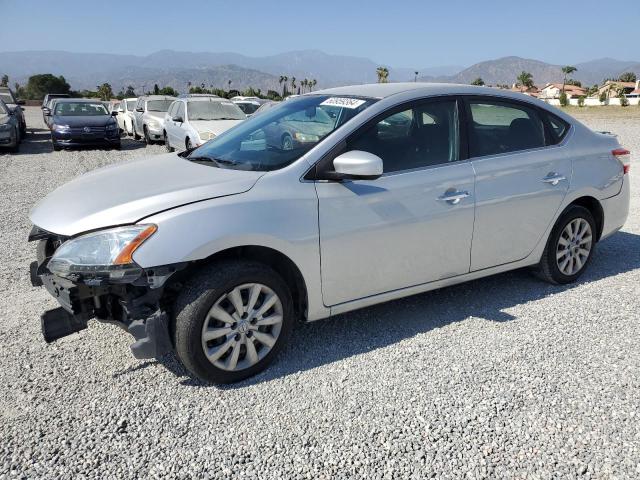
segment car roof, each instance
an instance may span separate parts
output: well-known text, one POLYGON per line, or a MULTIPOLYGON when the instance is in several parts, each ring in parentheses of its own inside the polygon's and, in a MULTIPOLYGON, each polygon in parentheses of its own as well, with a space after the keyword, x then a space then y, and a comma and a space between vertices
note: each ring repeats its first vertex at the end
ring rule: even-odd
POLYGON ((200 101, 200 102, 204 101, 219 102, 226 101, 224 102, 229 102, 231 101, 225 98, 214 96, 205 97, 207 96, 203 97, 184 97, 176 99, 179 101, 186 102, 196 102, 200 101))
POLYGON ((397 83, 383 83, 356 85, 332 88, 316 91, 304 95, 331 95, 358 96, 382 99, 398 94, 408 92, 414 92, 416 97, 435 95, 476 94, 479 95, 502 96, 506 98, 511 98, 531 101, 535 98, 516 92, 494 88, 460 84, 440 83, 408 82, 401 82, 397 83))
POLYGON ((57 103, 102 103, 104 102, 99 99, 95 99, 77 98, 55 98, 51 100, 57 103))

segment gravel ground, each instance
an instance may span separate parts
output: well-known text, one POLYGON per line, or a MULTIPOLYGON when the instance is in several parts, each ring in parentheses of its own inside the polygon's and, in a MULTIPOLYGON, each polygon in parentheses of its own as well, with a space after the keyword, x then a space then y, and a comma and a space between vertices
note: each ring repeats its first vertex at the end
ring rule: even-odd
MULTIPOLYGON (((27 108, 27 120, 32 129, 19 155, 0 155, 0 250, 6 253, 0 271, 0 478, 463 478, 640 478, 640 186, 636 166, 631 215, 623 231, 598 245, 598 253, 580 283, 569 287, 549 286, 520 270, 378 306, 298 328, 276 363, 258 377, 223 389, 193 381, 171 355, 159 361, 136 361, 129 352, 130 337, 118 329, 93 322, 88 330, 46 346, 40 335, 39 314, 58 305, 44 290, 30 287, 27 269, 35 255, 34 246, 26 243, 29 208, 51 189, 88 170, 139 155, 161 153, 162 146, 145 147, 127 139, 121 152, 92 151, 52 152, 38 109, 27 108)), ((592 127, 616 132, 630 149, 640 152, 640 115, 611 119, 592 111, 582 119, 592 127)))

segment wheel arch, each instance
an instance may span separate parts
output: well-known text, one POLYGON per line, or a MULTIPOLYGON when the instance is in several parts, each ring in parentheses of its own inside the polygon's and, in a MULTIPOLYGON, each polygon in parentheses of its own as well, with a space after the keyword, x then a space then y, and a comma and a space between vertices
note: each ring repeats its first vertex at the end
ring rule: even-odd
POLYGON ((581 206, 589 210, 593 216, 596 223, 596 241, 599 241, 602 234, 603 229, 604 225, 604 212, 603 208, 601 204, 595 197, 589 196, 582 196, 575 199, 566 207, 568 208, 574 205, 581 206))
POLYGON ((259 245, 245 245, 227 248, 217 252, 203 259, 195 261, 181 273, 180 278, 188 277, 203 268, 224 260, 250 260, 262 263, 269 266, 281 276, 290 289, 297 318, 306 320, 308 305, 308 296, 307 287, 303 276, 299 268, 291 258, 276 249, 259 245))

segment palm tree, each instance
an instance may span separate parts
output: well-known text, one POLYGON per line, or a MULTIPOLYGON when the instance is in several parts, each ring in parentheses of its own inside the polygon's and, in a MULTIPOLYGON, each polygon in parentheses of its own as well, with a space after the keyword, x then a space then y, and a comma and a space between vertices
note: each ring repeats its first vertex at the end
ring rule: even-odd
POLYGON ((310 92, 317 83, 317 80, 316 79, 312 79, 310 82, 310 92))
POLYGON ((524 87, 525 88, 520 91, 526 91, 527 88, 533 87, 534 84, 532 74, 528 72, 522 71, 519 76, 518 74, 517 80, 518 84, 522 87, 524 87))
POLYGON ((228 80, 228 91, 232 90, 231 89, 232 80, 228 80))
POLYGON ((417 82, 417 78, 419 73, 418 71, 414 71, 414 82, 417 82))
POLYGON ((291 83, 292 91, 295 95, 296 85, 296 79, 295 77, 291 77, 291 83))
POLYGON ((564 94, 567 77, 567 76, 576 71, 577 71, 577 68, 573 66, 565 66, 561 68, 564 75, 563 82, 562 91, 564 94))
POLYGON ((376 71, 378 78, 378 83, 387 83, 388 81, 389 70, 385 67, 377 67, 376 71))
POLYGON ((288 78, 287 76, 283 75, 281 75, 280 78, 280 83, 283 84, 282 91, 282 97, 283 99, 286 95, 286 89, 288 78))

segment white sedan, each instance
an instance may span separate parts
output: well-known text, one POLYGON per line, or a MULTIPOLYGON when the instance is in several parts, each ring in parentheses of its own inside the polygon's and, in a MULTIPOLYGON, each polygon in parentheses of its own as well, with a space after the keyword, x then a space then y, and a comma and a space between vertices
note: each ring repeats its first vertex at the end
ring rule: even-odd
POLYGON ((175 100, 169 108, 165 116, 165 129, 164 133, 165 145, 168 151, 181 150, 190 150, 199 146, 246 119, 246 115, 239 107, 229 100, 213 96, 191 96, 175 100))

